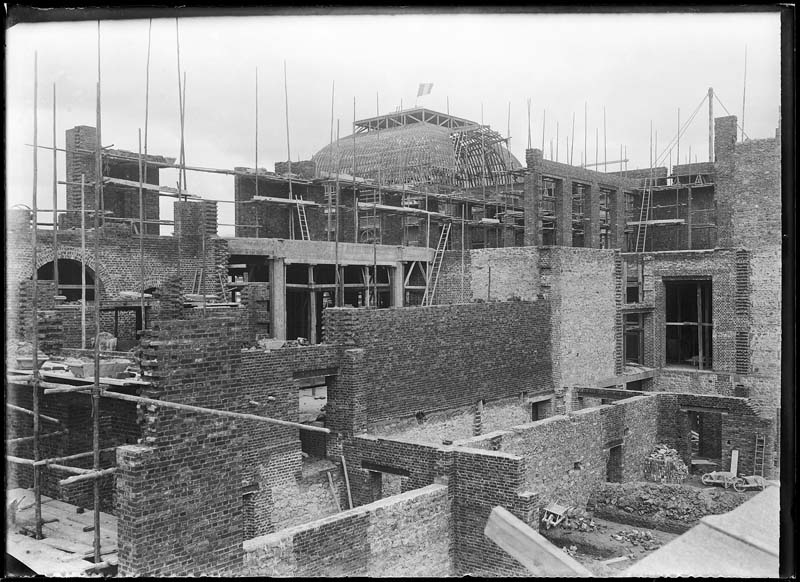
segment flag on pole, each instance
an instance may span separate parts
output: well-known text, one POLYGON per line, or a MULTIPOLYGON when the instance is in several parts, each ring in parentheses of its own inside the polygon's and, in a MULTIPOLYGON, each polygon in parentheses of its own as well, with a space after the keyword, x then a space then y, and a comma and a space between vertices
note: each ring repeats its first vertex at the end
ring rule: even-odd
POLYGON ((418 97, 429 94, 431 92, 433 85, 433 83, 420 83, 419 86, 418 93, 417 97, 418 97))

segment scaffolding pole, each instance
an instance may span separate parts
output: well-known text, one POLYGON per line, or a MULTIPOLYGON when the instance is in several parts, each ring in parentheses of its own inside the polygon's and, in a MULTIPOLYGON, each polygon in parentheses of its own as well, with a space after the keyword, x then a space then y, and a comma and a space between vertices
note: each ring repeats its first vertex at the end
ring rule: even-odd
POLYGON ((53 148, 53 172, 52 185, 53 207, 53 250, 54 262, 53 260, 54 270, 53 279, 55 282, 55 295, 59 296, 59 279, 58 256, 58 233, 57 224, 58 220, 57 211, 57 153, 56 149, 57 145, 56 140, 56 86, 54 82, 53 87, 53 126, 52 130, 53 148))
MULTIPOLYGON (((37 253, 38 234, 37 219, 38 213, 37 208, 38 148, 34 146, 33 165, 33 184, 32 199, 33 219, 32 278, 33 282, 32 297, 32 352, 33 417, 33 449, 34 461, 38 461, 40 456, 39 443, 40 431, 38 382, 39 378, 38 345, 38 288, 37 253)), ((41 495, 39 473, 38 468, 34 466, 33 473, 33 478, 35 513, 35 539, 42 539, 41 495)), ((34 120, 33 124, 34 144, 38 146, 38 53, 34 53, 34 120)))
POLYGON ((100 394, 103 397, 126 401, 163 407, 192 412, 211 414, 243 420, 252 420, 314 432, 329 434, 334 433, 331 429, 309 425, 245 413, 234 412, 172 402, 125 394, 105 390, 100 394))
MULTIPOLYGON (((92 391, 93 461, 93 469, 100 470, 99 440, 100 434, 100 404, 99 400, 100 390, 99 379, 100 375, 99 354, 100 324, 100 295, 97 274, 100 270, 100 242, 99 213, 95 212, 95 290, 94 297, 95 315, 94 371, 95 379, 92 391)), ((100 46, 100 24, 98 20, 98 62, 97 105, 96 109, 97 121, 96 157, 97 168, 95 184, 95 208, 97 209, 101 203, 103 196, 101 131, 101 75, 100 46)), ((96 563, 101 561, 100 532, 100 497, 99 482, 95 480, 93 485, 94 509, 93 513, 94 523, 94 559, 96 563)))

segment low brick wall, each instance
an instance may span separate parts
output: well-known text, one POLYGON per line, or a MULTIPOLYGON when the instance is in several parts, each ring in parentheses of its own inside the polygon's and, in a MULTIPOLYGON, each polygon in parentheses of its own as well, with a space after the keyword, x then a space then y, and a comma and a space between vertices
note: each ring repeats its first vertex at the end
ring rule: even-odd
POLYGON ((244 542, 244 563, 242 575, 295 577, 318 576, 334 577, 349 576, 383 577, 448 576, 452 573, 451 548, 451 514, 446 485, 431 485, 426 487, 336 514, 320 520, 249 540, 244 542))

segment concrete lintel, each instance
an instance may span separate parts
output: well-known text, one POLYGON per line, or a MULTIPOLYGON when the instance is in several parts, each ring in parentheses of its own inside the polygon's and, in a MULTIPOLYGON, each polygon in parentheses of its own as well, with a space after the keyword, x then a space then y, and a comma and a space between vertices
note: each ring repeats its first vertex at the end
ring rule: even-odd
MULTIPOLYGON (((283 259, 290 263, 313 264, 336 264, 335 243, 326 241, 308 241, 266 238, 254 238, 235 237, 227 238, 230 255, 252 255, 283 259)), ((427 247, 415 247, 376 245, 339 242, 338 248, 339 263, 351 265, 372 265, 375 258, 380 265, 395 266, 398 262, 421 261, 432 261, 435 250, 427 247)))

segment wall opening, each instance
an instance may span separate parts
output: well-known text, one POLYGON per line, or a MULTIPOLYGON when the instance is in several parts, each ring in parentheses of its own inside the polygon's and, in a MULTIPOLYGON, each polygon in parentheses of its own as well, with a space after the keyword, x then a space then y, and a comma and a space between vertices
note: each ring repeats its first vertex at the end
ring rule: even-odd
POLYGON ((713 364, 712 357, 713 348, 712 343, 713 324, 712 319, 712 285, 710 280, 700 281, 664 281, 666 304, 665 314, 666 358, 666 365, 689 366, 700 369, 711 369, 713 364))
POLYGON ((622 462, 622 445, 618 445, 610 448, 606 468, 606 480, 609 482, 621 483, 623 481, 622 462))
MULTIPOLYGON (((66 297, 68 301, 80 301, 82 293, 81 290, 81 262, 73 259, 58 259, 58 294, 66 297)), ((86 291, 86 301, 93 301, 95 292, 95 275, 92 269, 87 266, 85 267, 86 291)), ((38 280, 53 280, 54 276, 54 262, 52 261, 41 266, 37 271, 38 280)))
POLYGON ((572 202, 572 247, 585 247, 585 230, 586 226, 585 209, 588 187, 587 185, 577 183, 573 183, 572 202))
POLYGON ((698 411, 687 410, 689 424, 689 434, 691 455, 692 459, 720 460, 722 445, 722 414, 718 412, 698 411))
POLYGON ((541 197, 539 201, 539 215, 541 242, 542 246, 551 246, 556 244, 556 230, 557 226, 556 209, 556 180, 543 178, 542 185, 541 197))
POLYGON ((624 354, 624 362, 634 364, 643 364, 644 338, 643 314, 640 313, 624 314, 624 344, 623 348, 624 354))

